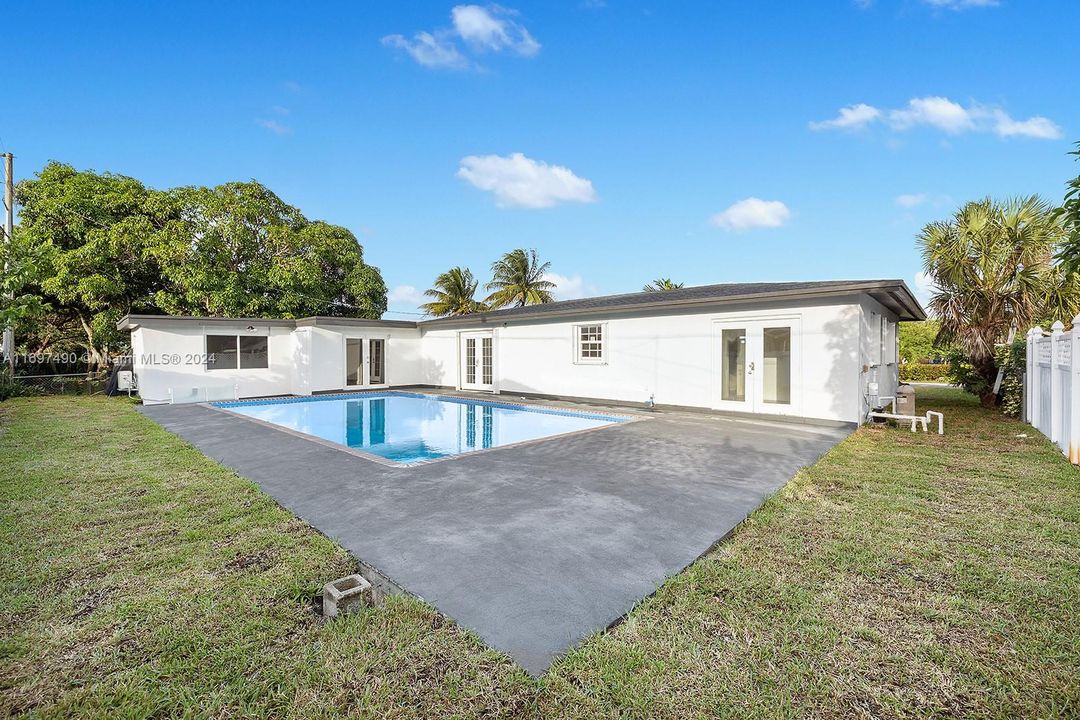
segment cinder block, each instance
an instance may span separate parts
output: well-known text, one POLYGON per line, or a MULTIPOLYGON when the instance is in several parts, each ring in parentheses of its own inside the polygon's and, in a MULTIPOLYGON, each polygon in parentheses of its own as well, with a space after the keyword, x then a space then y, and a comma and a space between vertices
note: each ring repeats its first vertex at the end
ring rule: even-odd
POLYGON ((372 605, 372 586, 367 580, 358 574, 354 574, 333 581, 325 585, 323 591, 323 617, 334 617, 338 615, 357 611, 372 605))

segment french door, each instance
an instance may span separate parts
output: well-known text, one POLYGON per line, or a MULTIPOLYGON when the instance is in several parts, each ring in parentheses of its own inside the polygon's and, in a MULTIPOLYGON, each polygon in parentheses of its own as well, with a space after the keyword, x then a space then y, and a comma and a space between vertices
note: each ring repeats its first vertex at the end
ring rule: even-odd
POLYGON ((773 319, 755 319, 715 322, 713 341, 719 360, 716 364, 719 375, 716 385, 717 399, 715 405, 716 409, 769 414, 795 414, 799 413, 800 387, 800 322, 798 318, 777 318, 773 319))
POLYGON ((469 332, 461 334, 461 364, 460 385, 461 389, 494 391, 494 338, 492 332, 469 332))
POLYGON ((346 388, 362 388, 386 385, 386 339, 380 338, 357 337, 359 338, 345 338, 345 373, 344 384, 346 388))

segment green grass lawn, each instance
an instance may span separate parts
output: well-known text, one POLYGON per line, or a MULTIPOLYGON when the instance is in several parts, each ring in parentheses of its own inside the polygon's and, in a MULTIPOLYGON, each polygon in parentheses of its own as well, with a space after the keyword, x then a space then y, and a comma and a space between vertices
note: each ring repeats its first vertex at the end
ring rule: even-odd
POLYGON ((987 412, 956 390, 921 390, 919 403, 946 412, 945 437, 878 427, 861 429, 789 484, 712 553, 662 587, 613 630, 597 634, 536 680, 419 601, 397 598, 378 609, 324 623, 313 614, 311 600, 323 582, 352 570, 347 553, 278 506, 260 491, 139 415, 126 400, 85 397, 16 398, 0 407, 0 716, 197 717, 581 717, 1063 717, 1080 715, 1080 472, 1030 426, 987 412))

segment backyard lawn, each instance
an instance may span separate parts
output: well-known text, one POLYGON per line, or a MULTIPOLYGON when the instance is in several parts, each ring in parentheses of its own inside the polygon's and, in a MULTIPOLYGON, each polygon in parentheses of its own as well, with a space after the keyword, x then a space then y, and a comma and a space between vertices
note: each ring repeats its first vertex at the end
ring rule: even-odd
POLYGON ((0 410, 0 716, 201 717, 591 717, 1076 717, 1080 714, 1080 474, 1035 429, 987 411, 955 389, 921 389, 919 403, 946 413, 945 437, 878 427, 861 429, 790 483, 717 549, 658 590, 616 627, 593 637, 536 680, 416 599, 393 598, 386 607, 324 623, 312 611, 312 599, 325 581, 351 571, 349 555, 244 481, 138 414, 128 400, 68 396, 9 400, 0 410))

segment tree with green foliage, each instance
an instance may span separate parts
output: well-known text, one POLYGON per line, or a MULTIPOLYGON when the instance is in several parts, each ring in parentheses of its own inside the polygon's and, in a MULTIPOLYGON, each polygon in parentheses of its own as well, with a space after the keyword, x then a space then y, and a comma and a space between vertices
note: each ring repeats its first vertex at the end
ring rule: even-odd
POLYGON ((150 247, 147 254, 160 266, 164 282, 153 298, 165 313, 234 316, 300 317, 308 315, 322 315, 379 318, 386 308, 386 288, 378 269, 364 264, 362 249, 354 235, 345 228, 305 218, 298 208, 288 205, 266 187, 256 182, 234 182, 211 188, 180 188, 170 193, 181 210, 181 222, 150 247))
POLYGON ((669 278, 664 278, 659 278, 645 285, 642 289, 645 292, 660 292, 684 288, 684 283, 678 283, 669 278))
MULTIPOLYGON (((1067 235, 1058 254, 1058 258, 1067 272, 1074 274, 1080 274, 1080 174, 1067 184, 1067 189, 1062 206, 1057 211, 1057 216, 1065 227, 1067 235)), ((1070 153, 1080 159, 1080 142, 1076 142, 1077 150, 1070 153)))
POLYGON ((426 296, 434 298, 433 302, 426 303, 420 306, 425 313, 437 317, 460 315, 483 311, 488 307, 474 297, 479 283, 468 268, 454 267, 437 277, 432 288, 424 292, 426 296))
POLYGON ((906 363, 920 363, 939 358, 944 356, 944 351, 937 349, 935 344, 940 328, 940 323, 932 318, 919 322, 904 322, 899 324, 899 331, 898 340, 900 361, 906 363))
POLYGON ((925 267, 935 287, 929 308, 940 324, 935 344, 955 344, 970 364, 975 382, 968 385, 987 407, 997 403, 994 387, 997 371, 994 348, 1048 315, 1073 317, 1080 298, 1075 280, 1067 278, 1053 259, 1064 237, 1064 227, 1047 203, 1034 196, 998 202, 989 199, 965 204, 948 220, 928 224, 918 236, 925 267))
POLYGON ((492 308, 511 306, 521 306, 553 302, 554 298, 551 291, 556 287, 554 283, 543 278, 550 267, 550 262, 540 263, 536 250, 516 249, 507 253, 492 265, 493 279, 484 288, 492 292, 485 302, 492 308))
POLYGON ((39 295, 29 290, 40 280, 41 250, 27 245, 24 234, 16 227, 12 241, 0 243, 0 266, 6 269, 0 276, 0 328, 11 327, 21 329, 39 321, 45 314, 48 309, 39 295))
POLYGON ((386 288, 378 269, 365 264, 360 244, 348 229, 308 219, 257 182, 227 184, 212 188, 149 189, 133 177, 79 170, 53 161, 34 177, 18 184, 15 197, 21 205, 18 247, 27 268, 5 279, 18 296, 36 298, 35 306, 6 304, 4 313, 20 313, 21 321, 32 325, 38 347, 70 334, 70 328, 76 328, 91 367, 103 365, 108 347, 126 343, 127 337, 116 330, 116 320, 128 313, 159 313, 291 317, 315 314, 378 318, 386 308, 386 288))
POLYGON ((51 162, 34 178, 18 183, 15 200, 21 205, 19 232, 24 242, 23 251, 37 260, 37 272, 21 279, 22 291, 37 296, 42 304, 82 330, 83 345, 92 367, 104 363, 106 347, 124 340, 115 328, 117 319, 129 312, 156 312, 153 295, 160 286, 160 270, 154 262, 147 260, 147 251, 167 230, 178 230, 180 210, 167 193, 149 189, 133 178, 113 174, 78 171, 67 165, 51 162))

